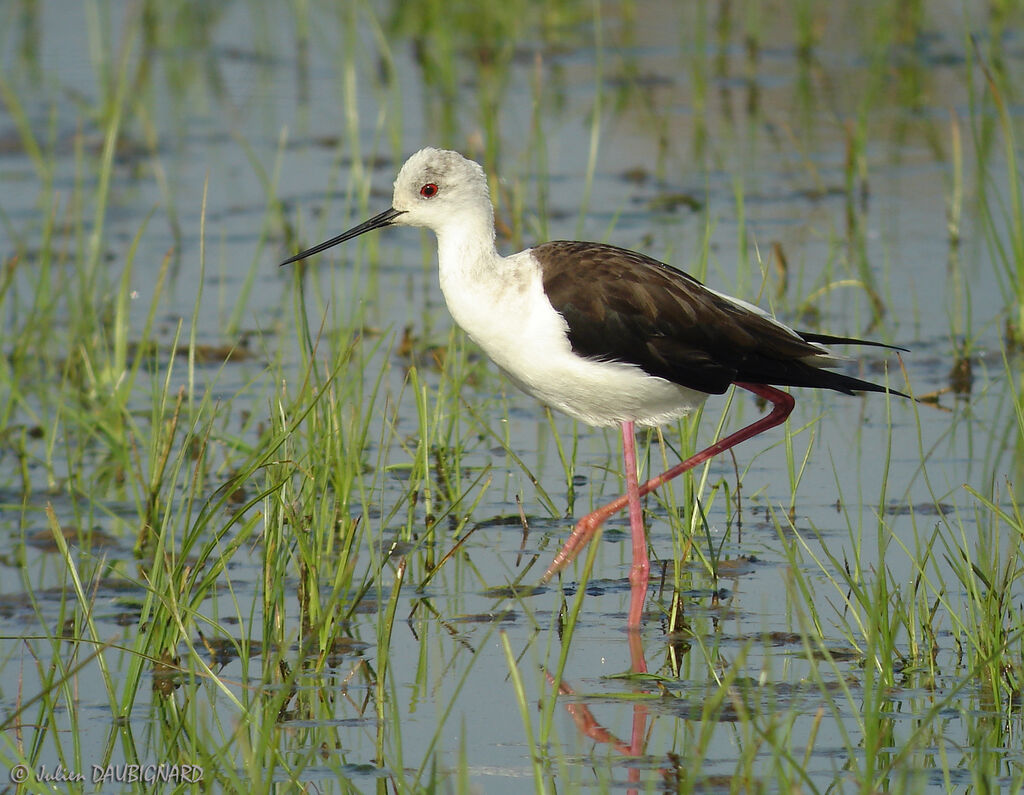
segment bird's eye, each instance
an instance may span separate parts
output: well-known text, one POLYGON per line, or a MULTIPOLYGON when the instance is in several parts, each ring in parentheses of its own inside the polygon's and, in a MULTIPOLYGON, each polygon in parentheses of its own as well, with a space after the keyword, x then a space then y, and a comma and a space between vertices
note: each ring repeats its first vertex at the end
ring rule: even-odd
POLYGON ((434 183, 427 183, 422 186, 420 190, 420 195, 427 199, 434 197, 438 192, 438 186, 434 183))

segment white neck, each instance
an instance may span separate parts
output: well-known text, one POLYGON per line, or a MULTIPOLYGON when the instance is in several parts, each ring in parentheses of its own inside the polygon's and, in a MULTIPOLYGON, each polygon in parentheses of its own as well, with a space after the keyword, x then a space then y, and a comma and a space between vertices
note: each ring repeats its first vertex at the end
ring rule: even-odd
POLYGON ((473 284, 486 285, 498 278, 504 261, 495 248, 495 236, 493 211, 488 207, 473 211, 464 210, 457 214, 458 222, 440 226, 435 230, 438 239, 439 273, 442 290, 448 298, 461 285, 473 284))

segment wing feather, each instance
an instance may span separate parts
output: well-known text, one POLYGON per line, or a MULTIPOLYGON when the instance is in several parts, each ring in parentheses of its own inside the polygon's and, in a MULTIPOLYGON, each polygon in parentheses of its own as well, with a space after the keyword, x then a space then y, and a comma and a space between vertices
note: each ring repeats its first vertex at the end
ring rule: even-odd
POLYGON ((814 359, 827 360, 829 352, 821 343, 834 342, 875 345, 880 343, 794 331, 752 308, 709 289, 692 276, 639 253, 604 244, 556 240, 531 249, 543 268, 543 287, 553 307, 567 320, 572 351, 589 358, 627 362, 640 367, 646 372, 692 389, 714 394, 724 393, 733 382, 747 382, 789 386, 816 386, 842 391, 886 391, 884 387, 815 366, 814 359))

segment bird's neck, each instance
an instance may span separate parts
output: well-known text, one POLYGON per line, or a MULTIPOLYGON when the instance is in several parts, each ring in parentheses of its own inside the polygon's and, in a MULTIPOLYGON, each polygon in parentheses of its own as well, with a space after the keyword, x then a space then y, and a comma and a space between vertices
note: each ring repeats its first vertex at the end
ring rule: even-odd
POLYGON ((454 283, 485 283, 499 277, 500 266, 504 260, 496 251, 493 213, 488 207, 486 212, 469 212, 459 215, 459 223, 447 225, 436 230, 438 240, 439 272, 442 289, 447 293, 448 287, 454 283))

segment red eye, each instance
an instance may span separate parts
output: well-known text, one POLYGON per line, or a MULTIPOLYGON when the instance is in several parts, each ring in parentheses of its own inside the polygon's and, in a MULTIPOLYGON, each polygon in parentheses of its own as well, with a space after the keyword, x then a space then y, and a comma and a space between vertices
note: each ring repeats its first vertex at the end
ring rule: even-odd
POLYGON ((437 194, 439 189, 436 183, 427 183, 422 186, 419 193, 425 198, 431 198, 437 194))

